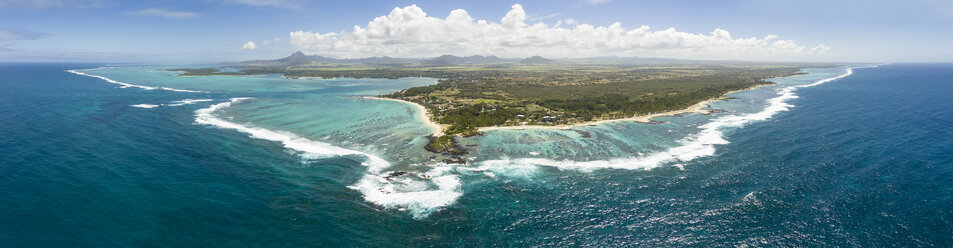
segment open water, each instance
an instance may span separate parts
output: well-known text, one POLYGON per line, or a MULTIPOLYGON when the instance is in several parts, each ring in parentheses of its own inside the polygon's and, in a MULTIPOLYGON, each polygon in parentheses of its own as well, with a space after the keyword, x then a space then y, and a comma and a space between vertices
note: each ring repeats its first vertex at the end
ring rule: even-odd
POLYGON ((277 75, 180 77, 161 66, 78 64, 0 64, 0 247, 105 247, 498 246, 828 246, 857 247, 908 246, 953 247, 953 64, 901 64, 809 69, 807 75, 773 79, 778 85, 732 94, 731 99, 713 103, 709 108, 723 110, 711 115, 692 114, 657 118, 660 124, 615 123, 564 130, 493 131, 460 141, 470 150, 469 165, 448 165, 422 149, 429 131, 415 116, 417 109, 404 103, 360 98, 437 82, 432 78, 376 79, 286 79, 277 75), (399 176, 387 177, 394 171, 410 172, 399 176))

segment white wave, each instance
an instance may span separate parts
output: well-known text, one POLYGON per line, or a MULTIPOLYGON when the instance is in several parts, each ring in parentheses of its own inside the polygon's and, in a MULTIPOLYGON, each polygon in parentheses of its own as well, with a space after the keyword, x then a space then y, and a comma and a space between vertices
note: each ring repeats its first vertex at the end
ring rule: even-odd
POLYGON ((441 166, 424 173, 427 178, 417 177, 404 177, 397 180, 385 178, 391 173, 373 174, 367 174, 354 185, 347 187, 361 192, 367 201, 386 208, 392 208, 409 211, 415 219, 423 218, 443 207, 453 204, 462 195, 461 182, 458 176, 451 174, 449 166, 441 166), (432 184, 436 189, 431 188, 428 184, 432 184))
POLYGON ((139 88, 147 90, 154 90, 158 88, 154 87, 146 86, 130 84, 113 80, 109 78, 102 76, 90 74, 85 73, 74 70, 68 70, 66 71, 74 74, 92 77, 101 79, 110 83, 121 85, 120 88, 127 88, 132 87, 139 88))
POLYGON ((702 130, 698 133, 678 141, 680 145, 663 151, 644 156, 580 162, 578 161, 564 160, 560 161, 541 158, 526 158, 491 160, 483 161, 478 168, 484 170, 491 170, 495 168, 537 166, 548 166, 563 169, 572 169, 586 171, 597 169, 649 169, 658 167, 668 163, 680 161, 685 162, 701 157, 715 155, 715 145, 728 144, 721 129, 728 127, 741 127, 748 123, 766 120, 780 112, 789 110, 792 106, 786 101, 799 97, 793 93, 799 88, 811 87, 843 78, 853 74, 853 68, 847 68, 845 72, 837 76, 820 80, 810 84, 789 86, 778 89, 778 96, 768 100, 768 106, 760 112, 747 114, 724 116, 698 127, 702 130))
POLYGON ((133 107, 144 108, 149 109, 158 107, 161 105, 147 104, 138 104, 134 105, 129 105, 133 107))
POLYGON ((202 91, 189 90, 169 88, 170 87, 156 87, 139 85, 122 82, 118 81, 102 76, 90 74, 73 70, 67 70, 67 72, 79 75, 97 78, 101 79, 107 82, 120 85, 120 88, 138 88, 146 90, 153 90, 160 89, 170 91, 180 92, 203 93, 202 91))
POLYGON ((421 178, 409 179, 405 178, 401 181, 388 180, 385 176, 390 173, 381 173, 385 169, 390 167, 390 163, 380 157, 363 152, 334 146, 326 143, 309 140, 288 132, 274 131, 249 125, 238 124, 221 119, 212 114, 216 111, 252 98, 233 98, 228 101, 212 105, 207 108, 196 110, 196 124, 212 125, 224 129, 230 129, 249 134, 252 137, 281 143, 284 147, 304 153, 305 157, 322 158, 353 155, 365 157, 363 165, 367 167, 367 173, 354 185, 348 187, 362 193, 366 201, 383 207, 409 211, 416 218, 422 218, 444 207, 454 203, 462 194, 459 177, 449 174, 445 168, 434 169, 426 173, 430 179, 421 178), (407 187, 407 185, 416 185, 429 183, 434 185, 436 189, 421 187, 407 187))
POLYGON ((179 106, 193 104, 200 102, 205 102, 214 101, 211 99, 182 99, 184 100, 173 101, 166 105, 169 106, 179 106))
POLYGON ((166 87, 160 87, 160 89, 170 91, 181 92, 198 93, 205 93, 202 91, 192 90, 178 89, 166 87))

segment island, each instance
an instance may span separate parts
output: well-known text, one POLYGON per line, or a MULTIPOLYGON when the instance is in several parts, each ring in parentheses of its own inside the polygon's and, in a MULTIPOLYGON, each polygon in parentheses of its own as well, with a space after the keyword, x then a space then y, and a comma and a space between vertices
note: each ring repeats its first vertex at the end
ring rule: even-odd
POLYGON ((227 66, 238 69, 223 73, 215 68, 188 68, 168 69, 183 72, 180 76, 280 74, 288 78, 321 77, 379 78, 430 77, 440 79, 433 85, 409 88, 397 92, 371 97, 377 99, 402 101, 421 107, 422 118, 434 131, 425 149, 437 153, 458 156, 467 152, 457 144, 455 138, 477 135, 484 131, 497 129, 562 128, 612 121, 627 120, 650 122, 652 117, 699 111, 710 101, 718 99, 729 93, 772 84, 768 79, 800 74, 802 68, 834 66, 827 64, 784 63, 725 61, 701 61, 670 59, 609 57, 574 59, 550 59, 537 56, 521 59, 504 59, 494 56, 477 56, 461 57, 450 55, 421 59, 407 59, 384 57, 357 59, 337 59, 297 52, 283 59, 246 61, 227 66))

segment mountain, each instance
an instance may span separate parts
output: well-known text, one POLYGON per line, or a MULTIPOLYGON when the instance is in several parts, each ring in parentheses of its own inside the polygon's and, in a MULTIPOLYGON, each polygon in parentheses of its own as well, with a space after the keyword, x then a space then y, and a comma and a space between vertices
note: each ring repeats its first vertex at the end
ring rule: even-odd
POLYGON ((239 62, 238 66, 275 67, 283 67, 303 65, 314 63, 339 63, 338 59, 324 57, 319 55, 306 55, 299 51, 294 53, 289 56, 284 58, 273 60, 255 60, 239 62))
POLYGON ((421 64, 431 66, 449 66, 461 64, 487 64, 503 62, 501 58, 494 56, 487 56, 475 55, 466 57, 462 57, 451 55, 444 55, 431 59, 421 61, 421 64))
POLYGON ((409 59, 386 57, 374 57, 355 59, 338 59, 326 57, 318 55, 306 55, 299 51, 293 53, 287 57, 273 60, 259 60, 243 61, 238 63, 239 66, 260 67, 288 67, 306 65, 316 63, 350 64, 362 64, 385 65, 400 65, 414 63, 420 59, 409 59))
MULTIPOLYGON (((307 55, 299 51, 286 57, 272 60, 256 60, 242 61, 232 65, 239 67, 301 67, 313 64, 324 64, 320 66, 359 64, 389 67, 412 66, 438 66, 471 65, 480 65, 484 67, 506 67, 515 63, 524 64, 545 64, 558 62, 565 63, 605 64, 622 65, 662 65, 707 64, 714 65, 737 64, 741 63, 748 64, 762 62, 692 60, 668 58, 603 56, 598 57, 548 59, 537 55, 521 59, 504 59, 493 55, 487 56, 476 55, 464 57, 448 55, 430 58, 395 58, 386 56, 351 59, 339 59, 315 55, 307 55)), ((784 63, 795 65, 804 66, 804 63, 784 63)))
POLYGON ((542 64, 549 63, 553 62, 553 60, 547 59, 537 55, 538 56, 534 56, 526 58, 520 61, 520 63, 527 64, 542 64))

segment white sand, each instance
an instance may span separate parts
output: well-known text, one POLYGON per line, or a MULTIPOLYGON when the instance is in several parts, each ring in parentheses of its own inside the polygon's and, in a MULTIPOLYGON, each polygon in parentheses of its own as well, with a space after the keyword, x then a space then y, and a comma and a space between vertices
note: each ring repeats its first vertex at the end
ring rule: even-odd
POLYGON ((371 99, 384 100, 395 101, 413 105, 418 108, 418 119, 425 123, 429 128, 433 130, 432 136, 437 137, 444 135, 443 130, 448 127, 448 125, 436 123, 432 121, 432 116, 423 105, 418 104, 413 102, 396 99, 375 97, 362 97, 365 99, 371 99))
MULTIPOLYGON (((769 85, 762 85, 745 89, 727 92, 721 97, 716 98, 703 101, 684 109, 636 116, 626 118, 601 120, 573 124, 545 126, 539 125, 496 126, 492 127, 481 127, 477 130, 481 132, 496 130, 515 130, 538 129, 570 129, 574 127, 585 126, 590 126, 616 122, 628 121, 632 121, 644 123, 650 123, 654 117, 670 116, 679 114, 694 113, 706 114, 710 112, 704 109, 711 102, 724 99, 724 95, 753 89, 769 85)), ((436 123, 432 121, 432 116, 424 106, 413 102, 396 99, 375 97, 362 97, 365 99, 371 99, 395 101, 410 104, 418 108, 418 118, 433 130, 433 136, 438 137, 444 135, 443 130, 450 125, 436 123)))
POLYGON ((724 95, 753 89, 769 85, 762 85, 740 90, 731 91, 726 93, 721 97, 716 98, 703 101, 684 109, 636 116, 625 118, 593 121, 581 123, 562 125, 543 126, 539 125, 498 126, 490 127, 482 127, 478 129, 480 132, 496 130, 515 130, 538 129, 570 129, 574 127, 585 126, 591 126, 609 123, 627 121, 632 121, 644 123, 650 123, 654 117, 670 116, 679 114, 694 113, 707 114, 711 112, 702 108, 708 107, 708 103, 724 99, 724 95))

